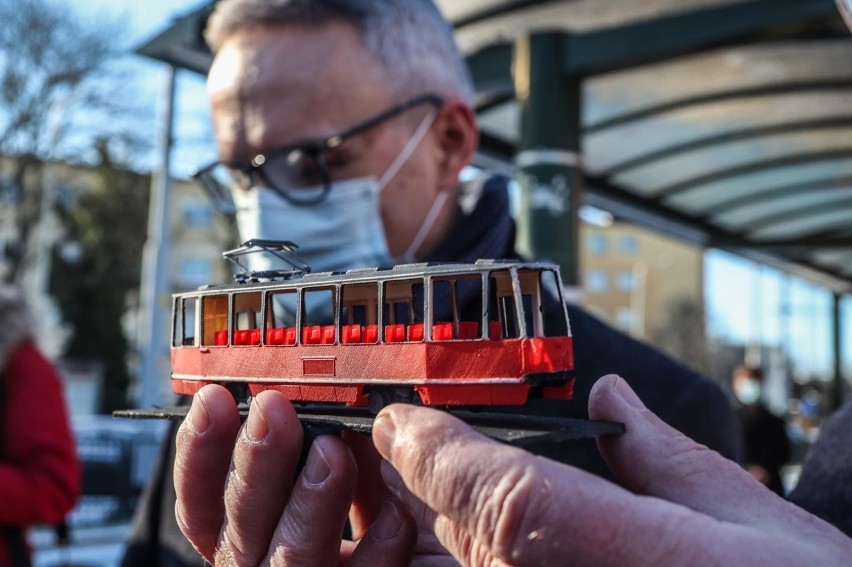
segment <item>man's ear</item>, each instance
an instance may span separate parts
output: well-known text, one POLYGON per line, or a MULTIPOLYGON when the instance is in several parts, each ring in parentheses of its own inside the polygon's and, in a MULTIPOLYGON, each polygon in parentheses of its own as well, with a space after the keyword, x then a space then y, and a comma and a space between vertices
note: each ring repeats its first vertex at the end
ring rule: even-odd
POLYGON ((471 163, 479 142, 479 131, 475 113, 465 101, 457 96, 447 100, 441 108, 433 126, 437 143, 441 158, 439 174, 439 182, 441 191, 453 189, 458 185, 460 171, 471 163))

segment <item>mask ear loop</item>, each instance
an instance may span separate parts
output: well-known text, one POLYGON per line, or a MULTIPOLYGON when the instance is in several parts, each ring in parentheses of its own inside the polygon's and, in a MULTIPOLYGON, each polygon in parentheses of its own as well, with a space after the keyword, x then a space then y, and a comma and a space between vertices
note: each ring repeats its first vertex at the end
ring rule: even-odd
POLYGON ((432 205, 419 230, 403 256, 403 260, 407 262, 415 260, 415 255, 433 226, 435 221, 443 206, 449 196, 450 192, 445 190, 437 195, 432 205))
POLYGON ((431 126, 434 119, 437 114, 437 110, 433 109, 426 115, 399 154, 378 181, 380 192, 389 183, 398 172, 415 150, 431 126))

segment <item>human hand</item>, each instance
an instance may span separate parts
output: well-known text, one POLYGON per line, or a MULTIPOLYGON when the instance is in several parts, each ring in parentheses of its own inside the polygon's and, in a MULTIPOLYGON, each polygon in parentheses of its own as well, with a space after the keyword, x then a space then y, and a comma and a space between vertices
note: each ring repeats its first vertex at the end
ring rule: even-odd
POLYGON ((589 397, 590 418, 624 422, 626 433, 598 439, 599 450, 625 489, 587 473, 487 439, 447 413, 401 404, 389 406, 378 415, 373 430, 374 443, 386 461, 381 474, 422 526, 433 531, 438 540, 464 565, 656 565, 660 564, 837 565, 852 563, 852 541, 838 530, 770 492, 736 464, 680 434, 647 410, 624 380, 610 375, 597 381, 589 397))
POLYGON ((262 392, 253 400, 245 426, 241 427, 237 407, 230 393, 220 386, 206 386, 195 397, 188 416, 178 431, 174 476, 177 499, 175 514, 181 530, 204 557, 215 565, 240 566, 244 565, 317 566, 346 564, 351 566, 402 565, 409 562, 416 536, 414 523, 400 504, 386 499, 386 492, 374 490, 364 475, 358 480, 358 466, 369 467, 369 438, 361 436, 366 443, 352 442, 359 459, 358 463, 344 440, 324 435, 315 440, 303 470, 294 482, 294 476, 303 440, 303 429, 293 408, 283 395, 273 391, 262 392), (358 486, 362 490, 353 509, 353 533, 360 542, 340 542, 344 524, 358 486))

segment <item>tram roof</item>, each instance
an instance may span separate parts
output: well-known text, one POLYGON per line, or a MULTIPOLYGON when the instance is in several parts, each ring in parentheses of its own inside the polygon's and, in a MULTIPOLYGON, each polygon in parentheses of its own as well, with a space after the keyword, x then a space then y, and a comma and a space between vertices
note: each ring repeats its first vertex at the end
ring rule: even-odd
POLYGON ((194 291, 180 293, 174 295, 183 296, 213 295, 225 292, 250 291, 261 291, 269 289, 282 288, 317 287, 370 282, 389 281, 440 276, 462 276, 514 269, 547 270, 560 270, 555 264, 544 262, 527 262, 510 259, 493 260, 478 260, 474 263, 439 262, 402 264, 389 268, 357 268, 342 272, 326 272, 308 273, 303 276, 282 280, 204 286, 194 291))
MULTIPOLYGON (((561 34, 563 73, 582 80, 580 108, 586 203, 610 211, 616 219, 634 222, 703 246, 724 249, 805 277, 842 294, 852 291, 852 70, 852 37, 831 0, 436 0, 456 30, 456 36, 473 72, 482 137, 476 164, 514 174, 514 159, 522 144, 517 86, 512 75, 513 49, 517 39, 540 30, 561 34)), ((139 49, 138 53, 204 74, 212 61, 201 34, 214 2, 181 18, 139 49)))

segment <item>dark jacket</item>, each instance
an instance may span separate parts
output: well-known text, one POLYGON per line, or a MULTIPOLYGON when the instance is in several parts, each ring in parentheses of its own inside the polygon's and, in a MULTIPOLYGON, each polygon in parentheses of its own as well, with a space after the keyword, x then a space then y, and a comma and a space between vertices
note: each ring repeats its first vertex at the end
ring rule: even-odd
POLYGON ((847 535, 852 537, 852 401, 849 401, 826 420, 822 427, 819 438, 809 450, 803 462, 801 475, 797 485, 788 498, 794 503, 833 524, 847 535))

